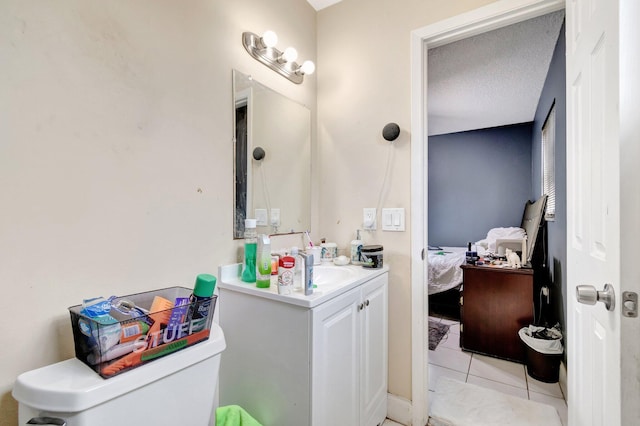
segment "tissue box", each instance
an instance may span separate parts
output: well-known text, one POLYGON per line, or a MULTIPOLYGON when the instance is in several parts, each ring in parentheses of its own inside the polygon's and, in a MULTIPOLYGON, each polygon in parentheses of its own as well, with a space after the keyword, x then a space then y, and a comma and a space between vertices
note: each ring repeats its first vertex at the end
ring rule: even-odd
POLYGON ((75 348, 75 356, 104 378, 109 378, 208 339, 216 303, 217 296, 200 300, 189 301, 193 289, 181 287, 171 287, 163 289, 123 296, 111 300, 109 314, 96 317, 91 317, 83 313, 83 305, 77 305, 69 308, 75 348))

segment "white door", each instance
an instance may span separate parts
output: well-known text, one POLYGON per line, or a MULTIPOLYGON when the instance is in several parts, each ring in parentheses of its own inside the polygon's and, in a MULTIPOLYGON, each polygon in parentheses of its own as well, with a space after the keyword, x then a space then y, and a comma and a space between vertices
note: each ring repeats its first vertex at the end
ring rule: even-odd
POLYGON ((567 4, 566 24, 567 54, 567 275, 568 392, 569 423, 576 426, 603 425, 621 425, 627 423, 623 419, 621 358, 625 347, 622 331, 622 321, 634 321, 623 317, 621 312, 624 269, 622 247, 639 236, 636 227, 627 220, 621 206, 625 196, 624 181, 638 176, 638 164, 628 167, 621 154, 620 122, 620 43, 619 0, 569 0, 567 4), (578 303, 576 296, 576 285, 591 285, 601 292, 608 283, 615 294, 615 304, 609 311, 602 302, 592 305, 578 303))

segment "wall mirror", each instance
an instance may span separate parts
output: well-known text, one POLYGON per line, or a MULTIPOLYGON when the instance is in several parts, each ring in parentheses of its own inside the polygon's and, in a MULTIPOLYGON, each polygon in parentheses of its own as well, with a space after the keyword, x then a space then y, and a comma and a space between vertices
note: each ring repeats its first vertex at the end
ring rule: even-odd
POLYGON ((257 218, 257 232, 271 235, 303 232, 310 229, 311 213, 310 183, 311 151, 311 118, 309 109, 256 81, 250 76, 233 70, 234 110, 234 166, 235 178, 234 201, 234 239, 243 238, 245 218, 257 218))

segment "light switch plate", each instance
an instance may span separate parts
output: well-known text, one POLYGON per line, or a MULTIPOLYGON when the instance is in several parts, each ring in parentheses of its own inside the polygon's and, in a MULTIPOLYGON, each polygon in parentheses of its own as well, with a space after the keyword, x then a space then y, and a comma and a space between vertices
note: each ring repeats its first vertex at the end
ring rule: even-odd
POLYGON ((405 208, 383 208, 382 211, 382 231, 405 231, 405 208))

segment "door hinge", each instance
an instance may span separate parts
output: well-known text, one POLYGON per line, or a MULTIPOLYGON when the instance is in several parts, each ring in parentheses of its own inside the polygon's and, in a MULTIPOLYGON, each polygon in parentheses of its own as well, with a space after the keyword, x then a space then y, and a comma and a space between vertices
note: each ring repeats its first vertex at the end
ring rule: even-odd
POLYGON ((634 318, 638 316, 638 294, 634 292, 629 292, 627 291, 622 293, 622 315, 626 317, 630 317, 634 318))

